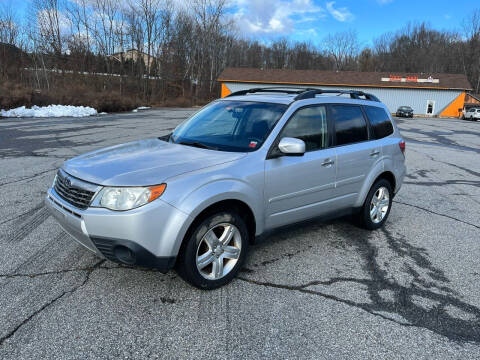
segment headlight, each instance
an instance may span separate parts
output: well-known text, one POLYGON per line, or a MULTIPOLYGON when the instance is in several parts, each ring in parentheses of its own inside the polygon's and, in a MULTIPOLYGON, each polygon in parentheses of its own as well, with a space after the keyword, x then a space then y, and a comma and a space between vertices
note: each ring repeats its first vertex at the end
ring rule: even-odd
POLYGON ((99 197, 99 206, 113 210, 128 210, 142 206, 156 199, 162 195, 166 188, 166 184, 161 184, 161 185, 146 187, 104 187, 97 196, 99 197))

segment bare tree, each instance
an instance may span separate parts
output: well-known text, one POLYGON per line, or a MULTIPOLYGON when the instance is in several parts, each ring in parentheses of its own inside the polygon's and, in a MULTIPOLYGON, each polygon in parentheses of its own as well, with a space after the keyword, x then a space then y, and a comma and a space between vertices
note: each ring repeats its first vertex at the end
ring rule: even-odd
POLYGON ((62 54, 63 46, 63 42, 61 30, 62 25, 61 21, 66 19, 61 19, 62 14, 61 11, 63 4, 62 0, 33 0, 33 8, 36 13, 39 39, 45 50, 57 55, 62 54))
MULTIPOLYGON (((196 27, 197 44, 196 49, 196 72, 194 81, 199 82, 200 87, 202 84, 202 80, 208 79, 208 87, 211 92, 215 80, 219 72, 221 61, 220 57, 224 55, 219 52, 219 46, 226 29, 228 28, 228 24, 223 17, 225 12, 225 0, 193 0, 192 14, 196 27)), ((198 96, 198 86, 196 95, 198 96)))
POLYGON ((468 17, 463 20, 463 27, 466 40, 463 44, 462 48, 462 61, 466 75, 469 77, 476 93, 480 93, 480 8, 471 13, 468 17))
POLYGON ((327 53, 334 59, 335 70, 351 70, 355 65, 356 58, 359 51, 359 45, 356 32, 352 30, 347 30, 349 31, 340 32, 330 35, 328 35, 324 42, 327 53))
POLYGON ((66 12, 71 22, 73 30, 72 31, 72 36, 68 45, 68 50, 72 53, 76 53, 81 59, 78 68, 87 73, 90 69, 92 55, 92 46, 90 17, 91 11, 91 0, 76 0, 67 2, 66 12))
POLYGON ((239 38, 228 12, 226 0, 192 0, 189 7, 180 7, 172 0, 31 0, 28 18, 19 18, 12 0, 1 0, 0 4, 11 3, 10 7, 0 6, 0 62, 0 90, 3 79, 16 81, 22 86, 43 90, 54 89, 61 93, 72 93, 74 102, 80 95, 76 86, 96 94, 86 98, 86 104, 104 96, 107 104, 128 103, 165 101, 173 97, 182 96, 199 102, 218 96, 219 86, 216 80, 226 66, 284 69, 355 70, 365 71, 465 73, 476 91, 480 93, 480 10, 473 11, 463 22, 463 34, 436 30, 424 23, 410 23, 394 33, 387 33, 374 40, 374 46, 361 49, 354 30, 327 35, 321 47, 305 42, 295 42, 282 38, 266 44, 250 38, 239 38), (11 49, 24 58, 25 63, 13 61, 11 49))
POLYGON ((144 96, 147 100, 150 96, 149 91, 149 86, 150 82, 149 78, 153 69, 152 66, 153 61, 152 56, 154 49, 158 48, 157 40, 160 33, 161 23, 161 0, 137 0, 135 3, 131 2, 131 6, 134 11, 137 11, 141 20, 145 42, 145 50, 143 47, 136 50, 142 51, 146 50, 147 57, 146 66, 147 74, 144 80, 144 96))
POLYGON ((286 68, 288 63, 288 58, 289 46, 287 40, 283 38, 279 40, 274 42, 273 43, 270 48, 270 54, 271 54, 269 63, 271 68, 279 69, 286 68))
POLYGON ((20 34, 20 30, 17 17, 17 14, 11 4, 8 2, 0 5, 0 42, 14 45, 18 45, 18 42, 20 34))

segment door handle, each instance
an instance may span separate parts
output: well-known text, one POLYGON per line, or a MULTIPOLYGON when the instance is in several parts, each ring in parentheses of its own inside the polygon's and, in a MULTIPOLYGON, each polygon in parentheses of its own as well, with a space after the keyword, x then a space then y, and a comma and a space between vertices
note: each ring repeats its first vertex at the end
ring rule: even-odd
POLYGON ((329 166, 333 165, 334 163, 334 161, 330 159, 325 159, 323 163, 321 165, 326 167, 329 166))
POLYGON ((374 157, 379 155, 380 153, 380 151, 376 150, 375 150, 371 152, 370 155, 370 156, 374 157))

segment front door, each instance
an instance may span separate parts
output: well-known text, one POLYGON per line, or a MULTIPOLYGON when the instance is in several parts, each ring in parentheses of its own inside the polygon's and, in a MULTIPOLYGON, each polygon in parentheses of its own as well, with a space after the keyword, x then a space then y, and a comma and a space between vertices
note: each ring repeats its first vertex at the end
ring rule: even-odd
POLYGON ((336 165, 336 152, 334 148, 329 148, 327 114, 325 105, 317 105, 301 108, 291 117, 280 134, 278 140, 284 137, 291 137, 303 140, 306 145, 306 153, 302 156, 282 156, 265 160, 265 173, 266 228, 272 228, 318 216, 331 210, 330 205, 331 200, 334 196, 333 191, 335 187, 336 165))
POLYGON ((435 101, 433 100, 429 100, 427 101, 426 114, 429 115, 433 115, 434 113, 435 101))

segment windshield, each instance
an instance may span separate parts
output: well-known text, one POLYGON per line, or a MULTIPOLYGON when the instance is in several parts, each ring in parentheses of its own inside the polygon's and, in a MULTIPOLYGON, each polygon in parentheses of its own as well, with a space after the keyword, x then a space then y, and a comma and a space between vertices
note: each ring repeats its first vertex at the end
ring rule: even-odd
POLYGON ((402 110, 411 110, 411 108, 407 106, 403 106, 399 108, 402 110))
POLYGON ((172 142, 224 151, 241 152, 247 152, 254 151, 261 146, 276 123, 284 113, 288 106, 283 104, 234 101, 217 101, 204 108, 174 130, 170 138, 172 142))

